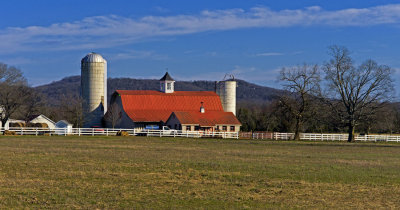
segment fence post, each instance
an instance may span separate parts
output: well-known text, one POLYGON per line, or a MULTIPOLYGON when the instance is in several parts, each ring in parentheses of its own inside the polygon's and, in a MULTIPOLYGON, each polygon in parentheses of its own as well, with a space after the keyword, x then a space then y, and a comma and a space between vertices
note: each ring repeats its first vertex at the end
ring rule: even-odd
POLYGON ((35 134, 37 137, 38 133, 38 128, 36 128, 35 134))
POLYGON ((94 128, 92 128, 92 136, 94 136, 94 128))

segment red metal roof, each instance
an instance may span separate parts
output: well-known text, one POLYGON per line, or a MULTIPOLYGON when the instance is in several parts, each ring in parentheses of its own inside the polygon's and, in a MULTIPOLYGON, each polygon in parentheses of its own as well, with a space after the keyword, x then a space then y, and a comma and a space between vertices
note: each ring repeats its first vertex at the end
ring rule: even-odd
POLYGON ((118 90, 116 91, 121 97, 122 103, 124 110, 133 121, 140 122, 157 122, 161 121, 166 122, 173 111, 199 111, 202 102, 205 109, 211 111, 224 111, 219 97, 215 92, 209 91, 176 91, 173 93, 165 93, 157 91, 147 90, 118 90))
POLYGON ((232 112, 216 111, 207 111, 207 109, 205 113, 201 113, 200 111, 179 111, 173 112, 181 124, 194 124, 202 126, 228 125, 241 125, 241 124, 238 120, 233 114, 232 112))

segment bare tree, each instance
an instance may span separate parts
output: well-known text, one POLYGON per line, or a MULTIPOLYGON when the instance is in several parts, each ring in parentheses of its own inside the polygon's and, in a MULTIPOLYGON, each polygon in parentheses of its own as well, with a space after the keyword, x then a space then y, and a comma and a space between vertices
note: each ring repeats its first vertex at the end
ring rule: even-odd
POLYGON ((319 69, 317 65, 309 65, 305 64, 302 66, 298 66, 291 68, 283 68, 280 73, 280 77, 279 78, 284 88, 289 91, 289 95, 282 96, 280 101, 282 105, 286 107, 290 113, 294 116, 295 120, 295 134, 294 139, 299 140, 300 138, 299 133, 301 129, 306 114, 310 109, 312 104, 310 102, 314 94, 319 93, 320 87, 320 76, 319 69))
POLYGON ((111 124, 111 127, 114 129, 118 122, 121 120, 122 116, 121 108, 119 107, 117 103, 112 103, 108 108, 107 112, 104 116, 103 121, 104 119, 105 124, 111 124))
POLYGON ((69 94, 67 95, 62 95, 60 102, 56 108, 56 109, 59 113, 58 118, 66 120, 74 125, 74 127, 83 127, 84 119, 82 103, 83 99, 81 97, 69 94))
POLYGON ((331 60, 325 64, 324 69, 329 90, 331 104, 335 104, 332 107, 346 123, 349 135, 348 140, 350 142, 354 141, 355 126, 362 120, 370 118, 370 117, 378 112, 383 103, 391 99, 393 88, 393 82, 391 78, 393 71, 390 67, 383 65, 378 65, 374 60, 367 60, 358 67, 354 67, 352 59, 347 48, 338 46, 332 46, 328 49, 330 50, 331 60), (339 106, 335 102, 335 100, 340 101, 339 106))
POLYGON ((25 101, 31 90, 28 86, 27 88, 26 80, 19 69, 11 66, 11 67, 3 63, 0 63, 0 104, 1 110, 0 119, 2 123, 2 126, 4 126, 10 117, 12 115, 24 105, 25 101))
POLYGON ((40 109, 44 104, 44 102, 41 95, 36 91, 32 88, 29 88, 26 93, 26 96, 25 96, 23 105, 18 109, 16 115, 19 119, 23 119, 26 123, 28 123, 32 115, 38 114, 40 113, 40 109))

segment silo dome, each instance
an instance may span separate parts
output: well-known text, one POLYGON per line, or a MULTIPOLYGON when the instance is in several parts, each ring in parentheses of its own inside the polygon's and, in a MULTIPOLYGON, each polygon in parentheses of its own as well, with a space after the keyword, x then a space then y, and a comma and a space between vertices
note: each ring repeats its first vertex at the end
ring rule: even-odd
POLYGON ((106 63, 106 61, 101 55, 94 52, 92 52, 88 54, 83 58, 82 58, 81 62, 84 63, 82 62, 89 63, 106 63))

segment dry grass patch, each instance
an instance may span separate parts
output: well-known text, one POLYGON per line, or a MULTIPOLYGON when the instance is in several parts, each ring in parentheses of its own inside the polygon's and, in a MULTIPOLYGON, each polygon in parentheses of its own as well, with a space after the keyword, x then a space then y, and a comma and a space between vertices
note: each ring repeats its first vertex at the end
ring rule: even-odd
POLYGON ((398 208, 400 204, 398 196, 400 192, 400 144, 364 143, 353 144, 333 142, 283 142, 240 140, 126 137, 0 137, 0 206, 4 208, 190 208, 220 209, 225 208, 389 208, 398 208))

